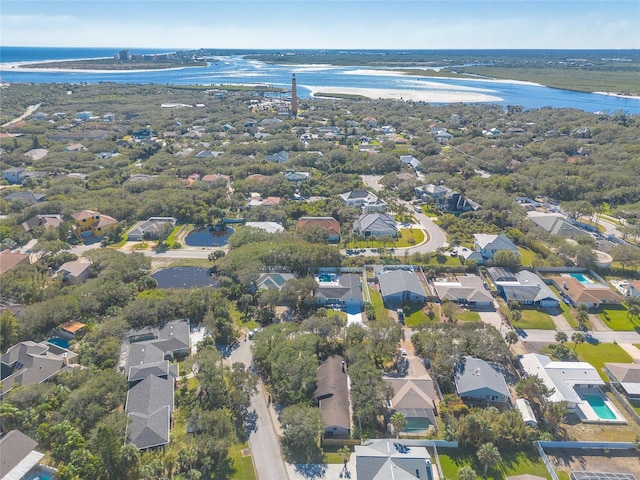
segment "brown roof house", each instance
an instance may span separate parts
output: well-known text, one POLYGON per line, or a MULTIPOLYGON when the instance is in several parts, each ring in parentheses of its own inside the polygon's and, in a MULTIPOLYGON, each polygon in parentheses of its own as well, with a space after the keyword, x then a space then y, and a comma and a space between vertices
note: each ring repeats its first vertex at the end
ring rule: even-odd
POLYGON ((62 216, 58 214, 45 214, 41 215, 37 215, 29 219, 21 224, 22 228, 27 232, 31 231, 35 228, 39 227, 43 229, 51 228, 55 228, 59 226, 63 221, 62 216))
POLYGON ((309 228, 321 228, 327 230, 327 242, 338 242, 340 238, 340 223, 332 217, 301 217, 296 224, 296 229, 301 230, 309 228))
POLYGON ((428 373, 421 358, 414 356, 400 356, 397 360, 398 374, 382 376, 385 383, 392 388, 393 396, 388 403, 389 416, 397 412, 402 413, 408 421, 402 433, 425 435, 430 428, 437 430, 436 413, 436 405, 437 395, 434 382, 428 373))
POLYGON ((604 363, 604 370, 614 385, 619 385, 624 391, 629 398, 640 399, 640 363, 604 363))
POLYGON ((334 354, 321 364, 317 371, 316 378, 317 385, 316 396, 321 415, 326 425, 324 433, 324 438, 349 438, 351 430, 348 382, 348 375, 344 359, 334 354))
POLYGON ((29 254, 15 253, 8 249, 0 252, 0 275, 10 270, 19 265, 30 265, 33 258, 29 254))
POLYGON ((611 304, 620 304, 623 298, 612 291, 610 287, 602 283, 585 283, 570 275, 564 276, 557 276, 550 278, 564 298, 569 300, 574 307, 584 304, 591 309, 597 309, 600 305, 611 304))
POLYGON ((64 263, 57 271, 57 275, 61 276, 63 282, 76 285, 83 283, 88 279, 91 273, 91 264, 87 259, 81 259, 64 263))

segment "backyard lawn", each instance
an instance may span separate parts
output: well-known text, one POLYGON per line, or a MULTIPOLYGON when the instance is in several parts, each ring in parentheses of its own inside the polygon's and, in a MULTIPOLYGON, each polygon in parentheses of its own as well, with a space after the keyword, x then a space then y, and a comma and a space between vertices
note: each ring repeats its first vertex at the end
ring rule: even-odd
POLYGON ((422 243, 425 239, 425 232, 420 229, 415 229, 403 228, 399 230, 401 236, 397 240, 389 242, 385 242, 371 238, 370 239, 351 243, 349 243, 348 248, 397 248, 410 247, 422 243))
MULTIPOLYGON (((404 307, 405 317, 405 325, 409 327, 415 327, 424 323, 430 322, 432 321, 427 314, 425 314, 423 309, 424 305, 420 303, 412 303, 404 307)), ((434 307, 432 307, 434 314, 434 320, 437 321, 437 313, 434 307)))
POLYGON ((604 322, 608 326, 613 330, 618 331, 631 331, 640 330, 640 323, 637 319, 634 324, 627 314, 627 309, 622 305, 611 305, 598 311, 598 315, 604 322))
POLYGON ((524 308, 521 310, 522 316, 521 320, 514 322, 514 326, 525 329, 536 329, 553 330, 556 328, 554 323, 550 316, 546 313, 535 309, 524 308))
POLYGON ((532 266, 534 255, 535 257, 535 253, 531 250, 522 248, 523 247, 518 247, 518 250, 521 256, 521 264, 526 267, 528 266, 532 266))
MULTIPOLYGON (((578 345, 575 350, 580 361, 584 361, 589 363, 597 369, 600 376, 604 381, 608 381, 607 376, 603 373, 602 368, 605 362, 618 363, 632 363, 633 360, 629 354, 622 349, 619 345, 611 343, 602 343, 594 344, 586 342, 578 345)), ((569 342, 565 344, 572 350, 574 346, 574 343, 569 342)))
POLYGON ((368 286, 370 299, 374 309, 376 319, 381 319, 388 318, 388 313, 383 303, 382 298, 379 292, 369 287, 368 286))
POLYGON ((537 453, 520 452, 513 454, 514 453, 501 452, 503 461, 495 468, 488 470, 487 477, 482 477, 483 472, 483 468, 477 458, 474 450, 461 448, 455 449, 450 449, 440 448, 438 452, 443 475, 446 479, 453 480, 458 479, 458 471, 462 466, 467 465, 471 466, 476 472, 479 478, 484 478, 498 480, 505 479, 510 476, 525 474, 537 475, 546 478, 550 478, 549 474, 541 459, 537 453))

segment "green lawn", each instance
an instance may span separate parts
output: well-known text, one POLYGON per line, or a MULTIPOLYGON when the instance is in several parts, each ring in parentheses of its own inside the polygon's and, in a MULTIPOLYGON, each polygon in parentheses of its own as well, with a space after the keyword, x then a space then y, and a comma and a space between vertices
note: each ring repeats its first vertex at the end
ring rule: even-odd
POLYGON ((388 317, 388 313, 383 303, 382 298, 379 292, 368 287, 369 291, 370 298, 375 312, 376 319, 383 319, 388 317))
POLYGON ((513 322, 518 328, 529 329, 536 329, 553 330, 556 328, 554 323, 550 316, 544 312, 534 309, 523 308, 521 311, 522 313, 522 318, 517 322, 513 322))
MULTIPOLYGON (((409 327, 415 327, 424 323, 433 321, 425 314, 423 309, 424 305, 417 303, 412 303, 405 307, 405 325, 409 327)), ((434 315, 434 320, 436 317, 434 315)))
MULTIPOLYGON (((592 344, 587 342, 577 345, 575 350, 578 355, 579 360, 587 362, 596 368, 601 377, 604 381, 608 381, 605 374, 603 373, 602 368, 605 362, 620 363, 632 363, 633 360, 629 354, 622 349, 619 345, 611 343, 604 343, 592 344)), ((574 343, 569 342, 565 344, 572 350, 574 346, 574 343)))
POLYGON ((248 448, 248 444, 235 444, 230 446, 229 455, 233 460, 235 472, 232 478, 235 480, 255 480, 256 478, 251 455, 245 456, 242 455, 242 450, 248 448))
POLYGON ((458 266, 463 265, 458 257, 453 257, 446 255, 434 255, 429 259, 428 265, 439 266, 458 266))
POLYGON ((480 316, 478 312, 470 310, 462 310, 462 311, 454 315, 454 319, 462 321, 464 322, 477 321, 481 321, 480 316))
MULTIPOLYGON (((541 459, 537 454, 529 454, 526 452, 513 453, 501 452, 503 460, 495 469, 490 469, 487 473, 487 479, 502 480, 510 476, 522 474, 531 474, 540 476, 548 479, 550 477, 541 459)), ((476 472, 479 478, 483 478, 483 469, 475 454, 475 450, 459 448, 457 449, 447 449, 441 448, 438 452, 444 478, 448 480, 456 480, 458 477, 458 471, 462 466, 467 465, 471 466, 476 472)))
POLYGON ((627 309, 622 305, 611 305, 599 311, 598 315, 604 322, 608 326, 613 330, 618 331, 635 331, 636 329, 640 329, 640 322, 636 321, 635 325, 627 316, 627 309))
POLYGON ((353 243, 353 247, 350 244, 348 248, 395 248, 410 247, 422 243, 425 238, 425 232, 419 229, 414 229, 405 228, 400 229, 401 237, 391 242, 383 242, 375 239, 365 240, 353 243))
POLYGON ((526 249, 519 247, 518 246, 518 250, 521 255, 521 262, 523 266, 530 266, 532 265, 535 254, 532 250, 526 249))
POLYGON ((182 225, 180 226, 176 226, 168 236, 165 242, 168 246, 169 248, 173 248, 173 247, 176 242, 177 237, 178 235, 183 229, 188 227, 190 225, 182 225))

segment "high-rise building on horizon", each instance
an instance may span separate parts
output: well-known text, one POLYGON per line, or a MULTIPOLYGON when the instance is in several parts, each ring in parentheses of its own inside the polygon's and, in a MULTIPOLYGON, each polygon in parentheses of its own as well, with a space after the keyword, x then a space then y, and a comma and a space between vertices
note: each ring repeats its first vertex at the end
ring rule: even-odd
POLYGON ((295 74, 292 74, 292 83, 291 102, 290 106, 291 116, 296 118, 298 109, 297 87, 296 78, 295 74))

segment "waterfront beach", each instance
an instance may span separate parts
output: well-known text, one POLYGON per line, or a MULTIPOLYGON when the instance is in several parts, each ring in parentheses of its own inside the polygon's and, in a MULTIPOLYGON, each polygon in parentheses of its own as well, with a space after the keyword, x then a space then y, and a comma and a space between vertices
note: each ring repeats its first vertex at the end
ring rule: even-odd
POLYGON ((310 95, 315 96, 318 94, 326 94, 330 95, 335 94, 358 95, 373 99, 391 99, 413 101, 422 101, 430 103, 455 103, 460 102, 469 103, 492 102, 501 102, 503 99, 497 96, 463 90, 444 89, 422 90, 384 89, 372 88, 346 87, 334 87, 324 86, 320 87, 304 85, 304 88, 310 90, 310 95))

